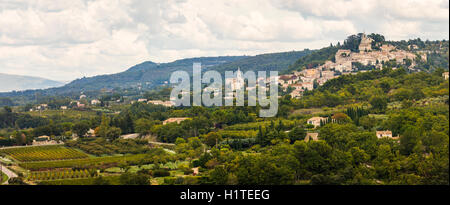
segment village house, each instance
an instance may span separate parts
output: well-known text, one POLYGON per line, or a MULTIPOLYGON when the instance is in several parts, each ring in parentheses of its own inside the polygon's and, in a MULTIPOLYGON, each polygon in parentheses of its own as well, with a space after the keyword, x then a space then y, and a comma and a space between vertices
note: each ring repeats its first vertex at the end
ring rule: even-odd
POLYGON ((309 142, 311 140, 315 141, 319 140, 318 137, 319 133, 307 133, 305 138, 304 140, 305 142, 309 142))
POLYGON ((100 104, 102 102, 100 100, 94 99, 95 100, 91 100, 91 104, 94 105, 100 104))
POLYGON ((314 82, 315 78, 307 77, 302 77, 304 76, 300 77, 301 81, 304 82, 314 82))
POLYGON ((333 71, 322 71, 321 73, 321 77, 324 78, 333 78, 335 74, 335 72, 333 71))
POLYGON ((293 75, 283 75, 279 77, 279 83, 282 84, 293 84, 299 80, 297 76, 293 75))
POLYGON ((52 139, 48 136, 43 135, 45 136, 40 136, 34 139, 33 140, 32 145, 49 145, 58 144, 58 142, 54 140, 50 140, 52 139))
POLYGON ((338 63, 335 65, 335 70, 338 71, 342 73, 347 72, 351 72, 352 70, 352 61, 344 61, 346 62, 338 63))
POLYGON ((170 118, 164 121, 163 120, 163 125, 165 125, 169 123, 173 123, 177 122, 175 123, 179 124, 183 121, 188 119, 190 118, 183 118, 179 117, 181 118, 170 118))
POLYGON ((304 77, 311 78, 316 79, 314 78, 319 78, 320 76, 320 70, 318 69, 305 69, 303 72, 304 77))
POLYGON ((96 135, 95 134, 95 130, 91 129, 89 129, 85 135, 85 137, 95 137, 96 135))
POLYGON ((85 106, 86 105, 79 102, 77 102, 77 107, 80 108, 84 108, 85 106))
POLYGON ((309 124, 314 125, 315 128, 321 125, 321 122, 325 122, 329 119, 322 117, 313 117, 307 120, 308 125, 309 124))
POLYGON ((172 101, 167 101, 155 100, 151 100, 147 102, 147 104, 162 105, 167 107, 171 107, 175 105, 174 104, 172 101))
POLYGON ((301 89, 296 89, 290 93, 291 97, 293 98, 297 98, 297 99, 302 97, 303 95, 303 90, 301 89))
POLYGON ((48 108, 48 105, 46 104, 42 104, 38 106, 35 108, 38 110, 44 110, 48 108))
POLYGON ((314 83, 312 82, 304 82, 302 83, 302 87, 305 91, 306 90, 310 91, 314 89, 314 83))
POLYGON ((446 81, 447 80, 449 79, 449 72, 444 72, 442 75, 446 81))
MULTIPOLYGON (((281 84, 281 85, 283 89, 283 91, 286 91, 287 89, 290 85, 286 84, 281 84)), ((248 90, 250 90, 249 88, 248 90)))
POLYGON ((298 83, 290 85, 290 87, 295 88, 293 89, 297 90, 303 89, 303 84, 301 83, 298 83))
POLYGON ((60 109, 63 110, 67 110, 68 107, 66 106, 61 106, 60 109))
POLYGON ((384 131, 376 131, 376 135, 378 139, 386 137, 388 138, 392 138, 392 132, 388 130, 384 131))
POLYGON ((145 99, 141 98, 140 100, 139 98, 137 102, 147 102, 147 99, 145 99))

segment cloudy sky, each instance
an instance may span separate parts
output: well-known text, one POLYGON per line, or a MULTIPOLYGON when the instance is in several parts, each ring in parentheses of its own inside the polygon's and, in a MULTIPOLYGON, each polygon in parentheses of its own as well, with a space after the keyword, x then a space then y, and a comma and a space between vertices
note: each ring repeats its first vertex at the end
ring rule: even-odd
POLYGON ((134 0, 0 0, 0 73, 37 76, 62 81, 66 81, 85 76, 120 72, 143 61, 166 62, 188 57, 230 55, 251 55, 272 52, 320 48, 343 40, 346 36, 360 32, 384 34, 388 40, 397 40, 413 38, 440 40, 449 38, 449 0, 443 0, 297 0, 134 0))

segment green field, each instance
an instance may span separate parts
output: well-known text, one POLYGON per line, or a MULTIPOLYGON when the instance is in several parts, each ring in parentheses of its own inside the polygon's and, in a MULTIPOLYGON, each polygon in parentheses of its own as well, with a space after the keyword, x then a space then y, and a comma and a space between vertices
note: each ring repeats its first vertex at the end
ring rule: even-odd
POLYGON ((65 179, 70 178, 68 179, 81 178, 89 178, 94 177, 98 175, 97 170, 91 169, 83 169, 79 170, 65 169, 67 170, 48 171, 44 171, 30 172, 27 178, 27 179, 31 181, 52 180, 65 179))
POLYGON ((0 184, 1 184, 8 179, 7 175, 2 172, 0 172, 0 184))
MULTIPOLYGON (((254 122, 248 123, 244 123, 232 125, 224 128, 224 130, 229 131, 233 130, 234 131, 253 130, 258 130, 260 126, 265 127, 270 125, 272 121, 269 121, 271 120, 265 120, 267 121, 254 122)), ((292 120, 289 120, 283 119, 282 122, 286 127, 292 127, 294 126, 296 122, 292 120)), ((278 119, 274 120, 273 121, 276 124, 278 124, 278 119)))
POLYGON ((8 155, 18 161, 23 162, 49 161, 59 160, 78 159, 86 158, 89 156, 84 153, 71 148, 67 148, 63 146, 40 146, 36 147, 30 147, 16 148, 4 149, 0 150, 0 152, 8 155))

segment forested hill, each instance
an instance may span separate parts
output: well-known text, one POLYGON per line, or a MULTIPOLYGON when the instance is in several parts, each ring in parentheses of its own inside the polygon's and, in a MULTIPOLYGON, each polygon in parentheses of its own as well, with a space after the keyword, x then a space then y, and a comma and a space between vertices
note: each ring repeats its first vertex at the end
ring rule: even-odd
POLYGON ((210 67, 238 60, 248 58, 245 56, 226 56, 222 57, 207 57, 183 59, 168 63, 156 63, 149 61, 136 65, 123 72, 109 75, 103 75, 78 79, 57 90, 57 93, 63 93, 69 91, 77 92, 81 91, 105 89, 113 89, 118 87, 123 88, 140 86, 144 88, 148 88, 162 84, 166 81, 168 81, 171 73, 180 70, 191 72, 193 63, 198 62, 202 63, 203 67, 210 67))
POLYGON ((51 80, 43 78, 27 76, 17 75, 6 74, 0 73, 0 92, 7 92, 15 90, 37 89, 43 89, 47 88, 60 86, 64 85, 64 83, 51 80))
POLYGON ((229 56, 192 58, 179 60, 169 63, 162 63, 160 64, 148 61, 134 66, 123 72, 109 75, 102 75, 78 79, 62 87, 42 90, 34 90, 20 92, 0 93, 0 97, 34 96, 37 92, 41 95, 65 95, 77 93, 78 94, 82 91, 89 91, 105 89, 110 90, 116 88, 138 87, 149 88, 160 85, 169 80, 171 73, 178 70, 187 71, 192 74, 192 63, 197 62, 202 63, 203 71, 208 70, 216 70, 223 73, 226 70, 236 70, 239 66, 242 71, 251 70, 275 70, 282 71, 286 69, 298 59, 312 52, 308 49, 303 51, 296 51, 276 53, 272 53, 253 56, 229 56))

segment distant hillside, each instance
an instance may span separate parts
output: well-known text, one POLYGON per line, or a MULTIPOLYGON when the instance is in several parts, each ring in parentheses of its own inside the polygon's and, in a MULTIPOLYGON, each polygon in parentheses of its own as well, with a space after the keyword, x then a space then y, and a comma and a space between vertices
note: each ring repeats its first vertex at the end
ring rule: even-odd
POLYGON ((235 61, 240 59, 247 58, 246 56, 226 56, 222 57, 207 57, 183 59, 168 63, 162 63, 160 64, 149 61, 136 65, 123 72, 109 75, 102 75, 91 77, 78 79, 71 82, 57 91, 59 93, 75 91, 82 91, 119 88, 135 87, 140 86, 144 88, 150 88, 164 83, 164 81, 168 81, 171 73, 180 70, 191 72, 192 70, 192 64, 195 62, 201 62, 204 68, 235 61))
POLYGON ((164 63, 158 64, 150 61, 142 63, 132 67, 125 71, 120 73, 109 75, 104 75, 87 78, 78 79, 61 88, 65 91, 90 90, 108 89, 132 87, 140 86, 144 88, 150 88, 164 83, 164 81, 168 81, 172 72, 180 70, 192 73, 192 64, 199 61, 202 65, 203 71, 208 70, 215 70, 222 72, 229 70, 236 70, 239 66, 243 71, 250 70, 281 70, 286 69, 298 59, 311 51, 293 51, 291 52, 275 53, 252 56, 234 56, 212 57, 191 58, 179 60, 169 63, 164 63))
MULTIPOLYGON (((192 64, 199 61, 202 65, 203 71, 208 70, 216 70, 222 73, 227 70, 236 70, 239 66, 242 71, 253 70, 277 70, 281 72, 286 69, 297 60, 313 51, 307 50, 302 51, 296 51, 276 53, 264 54, 253 56, 232 56, 210 57, 191 58, 178 60, 173 62, 160 64, 148 61, 134 66, 123 72, 109 75, 102 75, 78 79, 58 88, 54 88, 38 91, 40 94, 45 95, 65 95, 69 93, 78 93, 82 91, 89 91, 105 89, 109 89, 134 87, 151 88, 160 85, 169 80, 171 73, 180 70, 192 73, 192 64)), ((0 93, 0 97, 25 96, 33 96, 37 91, 29 91, 25 92, 0 93)))
POLYGON ((15 90, 16 91, 26 90, 33 89, 44 89, 52 87, 56 87, 64 85, 64 83, 37 77, 24 76, 16 75, 4 74, 0 73, 0 92, 7 92, 15 90))

